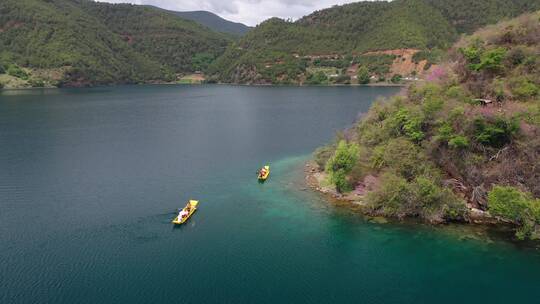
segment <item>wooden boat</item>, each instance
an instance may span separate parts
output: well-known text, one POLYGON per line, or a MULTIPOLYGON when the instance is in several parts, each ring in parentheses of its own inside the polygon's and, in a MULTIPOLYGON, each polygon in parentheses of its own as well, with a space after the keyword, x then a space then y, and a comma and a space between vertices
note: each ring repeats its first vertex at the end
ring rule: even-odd
POLYGON ((182 210, 172 222, 173 224, 180 225, 186 222, 197 209, 197 206, 199 202, 196 200, 190 200, 186 206, 182 210), (183 213, 186 215, 182 216, 179 215, 183 213))
POLYGON ((268 179, 270 172, 270 166, 266 165, 259 171, 258 178, 259 181, 266 181, 268 179), (261 172, 265 171, 264 172, 264 173, 261 172))

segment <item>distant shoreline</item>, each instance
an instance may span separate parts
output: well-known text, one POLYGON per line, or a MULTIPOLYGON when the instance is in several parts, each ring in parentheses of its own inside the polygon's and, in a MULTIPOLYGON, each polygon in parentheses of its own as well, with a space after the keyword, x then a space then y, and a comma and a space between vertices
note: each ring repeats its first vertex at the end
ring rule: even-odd
POLYGON ((381 83, 359 84, 330 84, 326 85, 322 84, 318 85, 310 85, 288 84, 244 84, 222 83, 216 83, 222 85, 229 85, 248 86, 259 87, 257 86, 266 87, 264 86, 273 87, 284 87, 288 86, 293 87, 405 87, 410 83, 402 83, 398 84, 388 83, 381 83))
POLYGON ((316 85, 281 84, 251 84, 229 83, 171 83, 167 82, 159 83, 154 82, 152 83, 130 84, 120 84, 100 85, 92 86, 70 87, 69 86, 63 87, 21 87, 1 88, 0 92, 5 91, 39 90, 40 89, 79 89, 115 87, 124 86, 139 86, 168 85, 191 86, 210 85, 224 85, 235 86, 258 87, 405 87, 409 84, 404 83, 400 84, 384 83, 362 84, 348 84, 350 85, 342 84, 316 85))

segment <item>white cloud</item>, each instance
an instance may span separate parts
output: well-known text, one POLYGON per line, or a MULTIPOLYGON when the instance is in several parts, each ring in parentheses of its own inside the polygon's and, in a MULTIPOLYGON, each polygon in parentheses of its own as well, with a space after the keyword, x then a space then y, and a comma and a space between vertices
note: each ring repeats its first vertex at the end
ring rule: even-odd
POLYGON ((297 19, 314 11, 336 5, 354 2, 358 2, 353 0, 228 0, 130 0, 99 0, 101 1, 115 3, 127 2, 137 4, 154 5, 166 9, 178 11, 207 10, 217 14, 224 18, 232 21, 241 22, 252 26, 272 17, 288 18, 297 19))

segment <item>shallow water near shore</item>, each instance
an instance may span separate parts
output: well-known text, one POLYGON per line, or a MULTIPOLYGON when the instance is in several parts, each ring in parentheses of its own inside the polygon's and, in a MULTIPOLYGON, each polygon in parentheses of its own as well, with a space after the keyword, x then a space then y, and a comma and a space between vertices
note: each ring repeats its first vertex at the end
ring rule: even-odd
POLYGON ((284 303, 481 303, 536 302, 539 295, 540 254, 536 246, 518 246, 484 229, 459 226, 435 227, 405 223, 375 223, 345 208, 328 203, 318 194, 306 189, 302 168, 314 149, 332 139, 335 132, 348 126, 379 96, 389 96, 398 92, 398 88, 364 87, 306 87, 164 86, 160 85, 69 90, 37 90, 0 93, 0 303, 284 303), (170 222, 188 198, 200 199, 200 208, 185 226, 173 227, 170 222), (264 184, 257 183, 255 171, 267 162, 271 165, 271 178, 264 184))

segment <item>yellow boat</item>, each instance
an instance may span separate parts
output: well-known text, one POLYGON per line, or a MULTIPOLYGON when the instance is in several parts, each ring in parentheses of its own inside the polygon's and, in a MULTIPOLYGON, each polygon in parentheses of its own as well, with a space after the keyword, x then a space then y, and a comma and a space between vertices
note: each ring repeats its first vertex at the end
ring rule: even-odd
POLYGON ((197 209, 198 201, 194 200, 190 200, 186 206, 182 210, 178 216, 171 222, 174 224, 179 225, 185 223, 197 209), (181 216, 182 213, 185 213, 185 216, 181 216))
POLYGON ((264 181, 268 179, 270 172, 270 166, 267 165, 263 167, 264 168, 260 170, 262 171, 264 169, 264 174, 259 173, 258 178, 259 181, 264 181))

